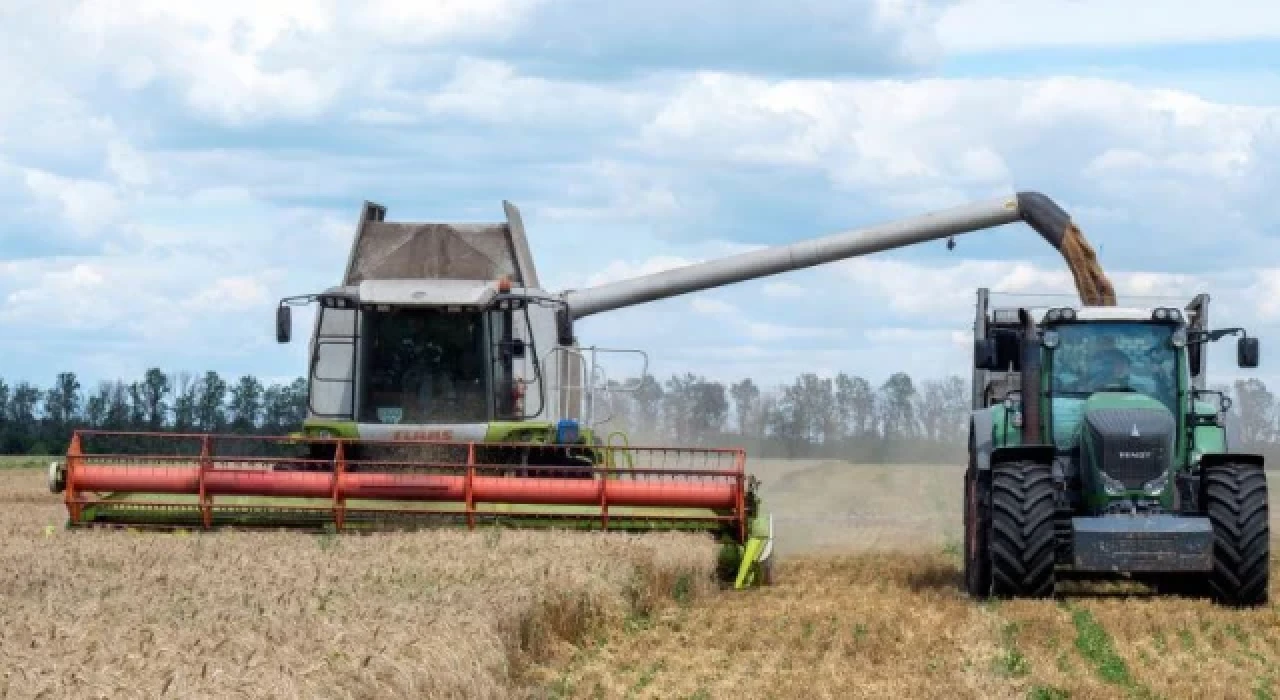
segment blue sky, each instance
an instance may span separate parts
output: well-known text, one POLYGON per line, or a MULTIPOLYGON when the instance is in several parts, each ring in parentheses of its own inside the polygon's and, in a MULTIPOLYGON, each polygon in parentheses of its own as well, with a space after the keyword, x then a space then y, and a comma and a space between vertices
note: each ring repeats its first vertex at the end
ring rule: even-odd
MULTIPOLYGON (((22 0, 0 8, 0 349, 6 379, 48 383, 57 371, 73 368, 88 382, 141 373, 146 367, 288 378, 303 371, 306 344, 275 345, 271 317, 278 297, 319 289, 337 280, 362 199, 385 203, 392 219, 499 220, 503 198, 521 206, 544 283, 552 289, 581 286, 764 245, 775 245, 1022 189, 1040 189, 1064 204, 1087 231, 1122 292, 1186 300, 1201 290, 1213 294, 1218 323, 1246 326, 1263 338, 1263 367, 1252 376, 1280 380, 1280 6, 1262 2, 1038 0, 798 0, 791 2, 588 2, 584 0, 377 0, 358 9, 335 1, 192 3, 22 0)), ((579 330, 586 342, 648 350, 660 377, 687 370, 726 380, 785 381, 802 371, 857 373, 877 381, 900 369, 923 377, 966 373, 974 288, 1070 293, 1069 277, 1057 254, 1023 225, 964 236, 955 251, 929 244, 592 317, 579 330)), ((1219 379, 1236 378, 1230 346, 1212 355, 1219 379)))

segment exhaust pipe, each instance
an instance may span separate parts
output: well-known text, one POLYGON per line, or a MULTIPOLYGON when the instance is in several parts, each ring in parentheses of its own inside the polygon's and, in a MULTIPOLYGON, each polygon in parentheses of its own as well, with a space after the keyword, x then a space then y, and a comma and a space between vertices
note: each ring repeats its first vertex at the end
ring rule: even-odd
POLYGON ((1041 377, 1040 344, 1035 321, 1026 309, 1019 309, 1019 318, 1023 328, 1021 351, 1021 385, 1023 421, 1022 432, 1024 445, 1037 445, 1042 443, 1041 425, 1040 383, 1041 377))

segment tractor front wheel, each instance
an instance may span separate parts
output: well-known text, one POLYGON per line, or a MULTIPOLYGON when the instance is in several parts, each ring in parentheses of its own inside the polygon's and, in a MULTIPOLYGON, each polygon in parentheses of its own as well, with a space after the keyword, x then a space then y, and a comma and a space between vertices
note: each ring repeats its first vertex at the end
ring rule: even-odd
POLYGON ((1214 531, 1214 568, 1208 579, 1210 593, 1219 603, 1241 607, 1265 605, 1268 601, 1270 552, 1268 492, 1265 474, 1262 465, 1230 463, 1205 467, 1203 488, 1205 508, 1214 531))
POLYGON ((1051 596, 1055 591, 1056 540, 1054 527, 1055 509, 1052 472, 1049 465, 1022 461, 993 466, 991 487, 992 501, 991 517, 992 593, 1000 597, 1042 598, 1051 596))

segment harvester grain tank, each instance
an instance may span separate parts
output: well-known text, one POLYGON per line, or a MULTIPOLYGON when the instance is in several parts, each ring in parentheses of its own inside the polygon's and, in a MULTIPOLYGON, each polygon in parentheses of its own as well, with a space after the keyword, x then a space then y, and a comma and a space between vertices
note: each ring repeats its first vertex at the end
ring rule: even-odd
POLYGON ((989 291, 978 292, 969 463, 965 478, 965 581, 973 596, 1043 597, 1052 594, 1063 579, 1132 577, 1166 591, 1209 596, 1225 604, 1253 606, 1267 603, 1270 560, 1267 485, 1263 458, 1230 443, 1224 423, 1231 399, 1207 388, 1209 343, 1237 334, 1237 364, 1242 368, 1258 367, 1259 343, 1242 328, 1209 329, 1209 295, 1199 294, 1183 307, 1057 306, 1038 308, 991 308, 989 291))
POLYGON ((286 343, 292 338, 292 306, 315 303, 318 307, 310 342, 308 416, 299 434, 274 438, 77 432, 63 466, 54 465, 50 487, 64 491, 71 524, 309 526, 353 530, 447 523, 472 527, 481 523, 630 530, 677 529, 713 532, 725 542, 725 568, 741 587, 767 577, 773 527, 740 450, 633 446, 622 433, 598 434, 602 405, 616 388, 608 389, 601 358, 629 352, 647 363, 643 353, 579 345, 573 323, 588 315, 1024 220, 1059 251, 1071 227, 1068 215, 1043 194, 1022 193, 585 289, 548 292, 541 288, 518 209, 504 202, 506 221, 487 224, 390 222, 385 207, 365 202, 341 282, 322 292, 283 299, 276 314, 277 338, 286 343))

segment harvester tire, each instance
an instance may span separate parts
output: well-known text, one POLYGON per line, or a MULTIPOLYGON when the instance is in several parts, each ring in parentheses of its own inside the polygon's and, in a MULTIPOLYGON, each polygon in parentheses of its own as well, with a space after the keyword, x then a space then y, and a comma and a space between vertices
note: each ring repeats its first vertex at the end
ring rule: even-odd
POLYGON ((1055 591, 1056 539, 1054 528, 1055 508, 1052 471, 1049 465, 1021 461, 994 466, 992 470, 991 549, 992 593, 999 597, 1042 598, 1052 596, 1055 591))
POLYGON ((991 498, 989 472, 980 473, 971 466, 965 474, 964 531, 964 579, 966 592, 974 598, 985 599, 990 595, 992 584, 990 538, 990 510, 991 498))
POLYGON ((1230 464, 1208 466, 1204 471, 1204 504, 1214 532, 1214 568, 1208 579, 1209 593, 1218 602, 1229 606, 1246 607, 1265 605, 1268 601, 1270 554, 1268 488, 1262 465, 1230 464))

